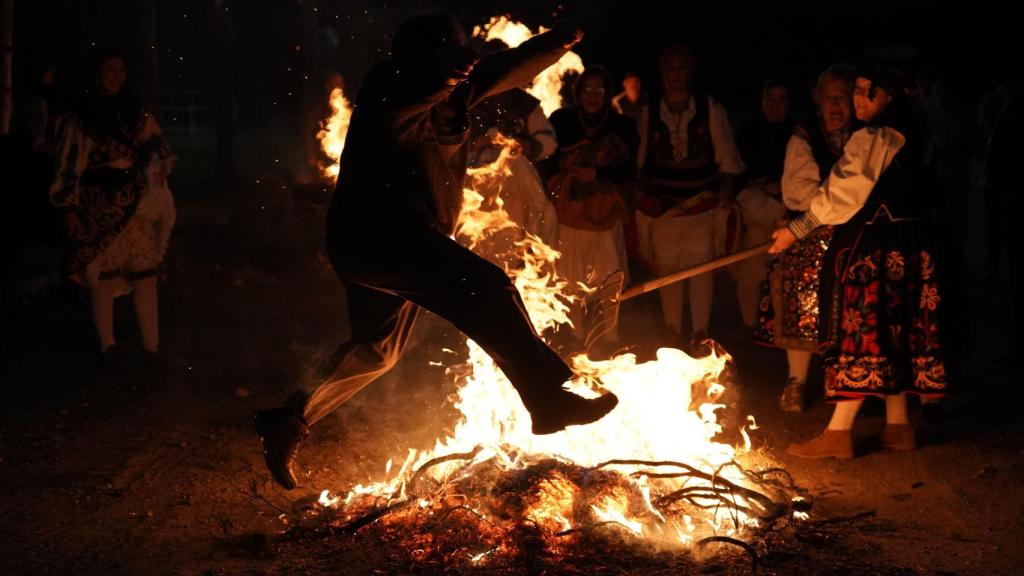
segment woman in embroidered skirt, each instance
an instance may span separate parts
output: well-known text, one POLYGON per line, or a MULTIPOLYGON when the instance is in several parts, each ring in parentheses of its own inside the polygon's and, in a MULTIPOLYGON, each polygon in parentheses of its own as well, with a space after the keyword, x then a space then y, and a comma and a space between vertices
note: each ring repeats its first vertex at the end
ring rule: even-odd
MULTIPOLYGON (((831 226, 822 226, 773 259, 762 293, 755 335, 756 342, 786 349, 789 372, 788 382, 780 398, 780 407, 787 412, 804 412, 806 399, 805 388, 811 356, 819 348, 819 274, 822 259, 832 234, 831 226)), ((851 66, 833 65, 821 73, 816 83, 815 100, 819 107, 819 114, 797 125, 788 143, 781 182, 782 198, 792 220, 808 210, 811 201, 841 156, 854 124, 852 96, 856 72, 851 66)))
POLYGON ((775 232, 772 251, 778 254, 824 225, 834 226, 832 239, 822 261, 820 335, 829 348, 824 358, 826 399, 837 403, 826 431, 808 442, 791 444, 786 451, 801 458, 853 457, 852 425, 865 396, 880 396, 886 400, 886 424, 881 440, 883 448, 901 450, 916 449, 915 435, 907 417, 906 393, 913 393, 928 397, 941 397, 947 389, 937 324, 941 301, 935 263, 930 250, 922 200, 920 149, 911 124, 905 80, 896 70, 880 65, 870 65, 859 72, 853 96, 856 117, 866 125, 852 135, 841 158, 812 200, 806 213, 775 232))
POLYGON ((59 152, 60 167, 50 191, 50 200, 62 211, 65 225, 66 273, 89 290, 92 312, 104 367, 117 372, 126 370, 113 334, 113 303, 116 296, 133 292, 134 306, 142 336, 143 359, 154 364, 159 344, 157 308, 157 277, 175 217, 174 204, 165 180, 174 162, 157 123, 141 100, 125 94, 126 61, 118 52, 107 52, 99 57, 96 86, 82 100, 62 127, 59 152))

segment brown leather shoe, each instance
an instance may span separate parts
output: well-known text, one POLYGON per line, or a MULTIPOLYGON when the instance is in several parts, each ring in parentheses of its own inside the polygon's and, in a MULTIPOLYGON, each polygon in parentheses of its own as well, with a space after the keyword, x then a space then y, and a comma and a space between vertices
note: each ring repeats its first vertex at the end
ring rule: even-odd
POLYGON ((913 450, 917 448, 915 434, 913 428, 909 423, 901 424, 891 424, 887 423, 881 434, 881 445, 884 449, 899 450, 913 450))
POLYGON ((531 416, 532 433, 536 435, 544 435, 563 431, 567 426, 589 424, 600 419, 614 409, 618 402, 618 397, 611 393, 607 393, 597 398, 587 399, 562 389, 559 389, 548 396, 529 403, 524 402, 531 416))
POLYGON ((851 430, 833 430, 827 429, 818 436, 806 442, 790 444, 786 450, 788 454, 804 458, 817 459, 830 457, 845 459, 853 458, 854 454, 851 430))
POLYGON ((290 490, 297 486, 297 478, 293 470, 293 465, 296 455, 308 439, 308 427, 300 412, 294 406, 285 406, 277 408, 255 411, 254 416, 256 428, 262 443, 265 462, 274 479, 283 487, 290 490))
POLYGON ((805 382, 790 377, 786 386, 784 389, 779 401, 780 407, 784 412, 793 413, 802 413, 805 409, 805 399, 804 392, 805 382))

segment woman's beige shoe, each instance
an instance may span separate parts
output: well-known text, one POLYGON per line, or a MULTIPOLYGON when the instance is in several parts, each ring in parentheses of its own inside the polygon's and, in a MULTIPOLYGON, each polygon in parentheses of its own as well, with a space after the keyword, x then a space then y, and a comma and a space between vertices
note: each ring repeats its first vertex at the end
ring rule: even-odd
POLYGON ((827 429, 818 436, 806 442, 790 444, 786 451, 790 454, 798 457, 814 459, 827 458, 839 458, 846 459, 853 458, 854 454, 851 430, 833 430, 827 429))

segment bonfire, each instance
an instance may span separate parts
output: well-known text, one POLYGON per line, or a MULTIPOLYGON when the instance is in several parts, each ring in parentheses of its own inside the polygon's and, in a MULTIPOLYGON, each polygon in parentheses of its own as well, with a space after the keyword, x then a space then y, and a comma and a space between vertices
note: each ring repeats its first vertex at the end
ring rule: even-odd
MULTIPOLYGON (((334 533, 373 530, 382 538, 399 540, 414 560, 452 566, 502 566, 526 557, 574 558, 616 545, 656 551, 692 551, 716 542, 739 547, 756 559, 758 541, 778 526, 805 519, 810 504, 785 470, 772 464, 769 456, 753 449, 746 430, 757 428, 751 416, 737 430, 744 440, 738 447, 719 441, 723 430, 718 418, 727 384, 722 375, 731 357, 719 352, 697 360, 677 349, 661 348, 652 361, 641 362, 630 352, 597 361, 580 352, 570 359, 577 377, 566 386, 577 394, 593 397, 603 388, 619 397, 619 406, 599 422, 543 437, 530 433, 530 420, 513 387, 489 357, 469 339, 467 361, 447 368, 458 390, 455 405, 461 415, 453 430, 427 451, 411 450, 397 467, 388 462, 380 482, 356 486, 335 495, 327 489, 297 517, 288 518, 293 530, 324 530, 334 533)), ((523 297, 537 332, 547 336, 570 321, 568 312, 575 303, 554 269, 559 253, 531 234, 522 233, 509 254, 500 258, 523 297)), ((507 160, 517 150, 509 143, 492 165, 470 170, 456 237, 469 247, 485 244, 488 236, 517 226, 497 202, 487 203, 474 188, 492 185, 508 174, 507 160)), ((504 19, 496 19, 476 34, 487 35, 489 29, 520 30, 504 19)))

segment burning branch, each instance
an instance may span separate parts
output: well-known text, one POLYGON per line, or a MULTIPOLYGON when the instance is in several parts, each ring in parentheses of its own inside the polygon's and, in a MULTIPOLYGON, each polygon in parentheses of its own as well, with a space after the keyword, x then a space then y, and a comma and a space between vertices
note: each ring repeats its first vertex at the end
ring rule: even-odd
POLYGON ((432 468, 440 464, 456 460, 468 460, 473 461, 483 448, 477 445, 474 449, 468 452, 439 456, 428 461, 416 470, 409 483, 409 491, 415 495, 415 489, 423 475, 432 468))
POLYGON ((614 525, 620 526, 628 529, 630 528, 621 522, 614 520, 607 521, 602 521, 575 528, 572 528, 558 532, 555 535, 560 537, 583 532, 588 532, 603 526, 614 525))
POLYGON ((700 547, 704 547, 712 543, 725 543, 740 547, 750 556, 751 562, 751 569, 753 573, 757 573, 759 557, 755 549, 749 544, 737 539, 725 536, 711 536, 700 540, 696 543, 700 547))
POLYGON ((343 533, 353 533, 366 526, 380 519, 389 514, 405 509, 415 502, 415 499, 405 499, 383 507, 376 509, 345 524, 338 529, 343 533))
MULTIPOLYGON (((757 516, 763 520, 774 520, 780 517, 786 512, 787 508, 778 504, 766 495, 736 484, 716 474, 710 474, 701 471, 687 464, 679 462, 666 461, 624 460, 609 460, 598 465, 594 468, 601 468, 614 465, 632 465, 654 467, 672 466, 686 470, 683 472, 661 473, 642 471, 634 472, 633 476, 646 476, 650 478, 698 478, 709 482, 711 486, 684 488, 661 498, 663 502, 668 503, 681 498, 693 497, 689 490, 705 490, 714 495, 710 498, 723 499, 723 494, 738 495, 758 505, 760 509, 757 516)), ((739 510, 744 508, 732 502, 726 502, 739 510)), ((733 462, 729 463, 742 470, 738 463, 733 462)))

